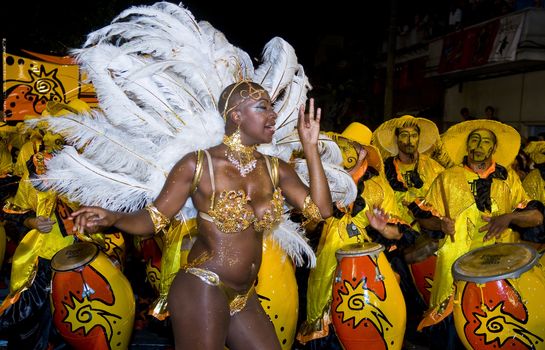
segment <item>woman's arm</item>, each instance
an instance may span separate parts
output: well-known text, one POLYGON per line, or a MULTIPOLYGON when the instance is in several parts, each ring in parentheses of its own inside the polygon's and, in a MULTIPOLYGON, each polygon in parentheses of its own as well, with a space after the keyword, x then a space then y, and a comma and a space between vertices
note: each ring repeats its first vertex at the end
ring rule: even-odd
MULTIPOLYGON (((321 109, 314 110, 314 100, 310 98, 309 112, 305 115, 305 106, 301 106, 299 111, 298 130, 309 172, 310 184, 310 196, 311 202, 317 206, 322 218, 326 218, 332 215, 332 201, 328 183, 325 174, 318 150, 318 141, 320 126, 321 109)), ((305 206, 311 205, 306 198, 309 194, 309 190, 301 181, 293 168, 284 162, 280 162, 280 183, 287 200, 291 204, 298 209, 303 210, 305 206)))
MULTIPOLYGON (((108 227, 113 226, 127 233, 138 235, 148 235, 157 231, 157 228, 149 213, 153 211, 145 208, 131 213, 117 212, 98 207, 83 207, 71 214, 74 221, 74 231, 81 232, 85 231, 91 233, 99 232, 108 227)), ((163 216, 169 220, 181 209, 190 195, 190 189, 196 165, 196 158, 194 154, 188 154, 175 165, 170 172, 162 189, 159 195, 152 204, 156 208, 159 213, 154 217, 163 216)))

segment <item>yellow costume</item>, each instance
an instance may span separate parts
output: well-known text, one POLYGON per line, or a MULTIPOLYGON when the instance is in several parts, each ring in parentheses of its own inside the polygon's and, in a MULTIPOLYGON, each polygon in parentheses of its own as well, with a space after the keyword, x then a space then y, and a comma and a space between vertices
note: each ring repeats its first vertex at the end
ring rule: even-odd
POLYGON ((159 296, 150 307, 149 314, 160 320, 166 319, 169 315, 167 308, 167 298, 170 287, 181 266, 187 264, 187 257, 195 238, 198 233, 197 228, 197 220, 195 218, 181 222, 175 219, 171 225, 167 228, 163 238, 164 243, 161 258, 161 266, 159 286, 159 296))
POLYGON ((525 152, 535 164, 535 169, 529 172, 523 181, 523 186, 530 198, 537 200, 545 204, 545 141, 535 141, 529 143, 524 149, 525 152))
MULTIPOLYGON (((34 212, 36 216, 41 216, 49 218, 56 222, 49 233, 43 233, 35 229, 30 230, 24 237, 19 244, 14 254, 10 282, 10 292, 14 292, 32 282, 32 276, 35 270, 38 256, 50 260, 57 251, 71 244, 74 240, 74 236, 65 236, 61 230, 62 219, 58 215, 56 211, 58 199, 56 193, 51 191, 43 192, 36 189, 29 178, 29 175, 25 175, 21 180, 16 194, 13 198, 8 200, 4 208, 4 212, 12 214, 25 214, 30 212, 34 212)), ((39 158, 42 153, 37 153, 34 157, 39 158)))
POLYGON ((13 162, 11 154, 11 146, 9 143, 9 137, 11 133, 7 130, 7 126, 0 125, 0 179, 8 175, 6 174, 11 174, 13 170, 13 162))
POLYGON ((463 166, 457 166, 446 170, 440 174, 427 195, 425 204, 428 204, 436 210, 436 214, 440 216, 448 216, 455 221, 455 242, 447 238, 442 241, 442 246, 439 250, 435 277, 431 295, 430 306, 434 309, 453 294, 453 278, 451 272, 452 265, 457 258, 469 251, 482 246, 493 244, 497 242, 518 242, 518 235, 510 229, 503 233, 501 239, 482 242, 486 232, 478 232, 479 228, 488 224, 482 219, 482 215, 487 214, 494 216, 509 213, 526 204, 529 199, 524 190, 518 177, 514 171, 494 164, 489 173, 492 178, 490 193, 492 206, 489 213, 479 210, 471 187, 480 176, 467 167, 463 166))
POLYGON ((413 229, 420 230, 411 211, 407 208, 407 204, 412 202, 418 198, 424 198, 436 176, 444 170, 442 166, 425 154, 420 154, 415 164, 404 164, 394 157, 388 158, 385 162, 385 172, 388 182, 394 191, 397 205, 402 220, 413 224, 413 229), (417 185, 413 179, 416 173, 421 182, 417 185))

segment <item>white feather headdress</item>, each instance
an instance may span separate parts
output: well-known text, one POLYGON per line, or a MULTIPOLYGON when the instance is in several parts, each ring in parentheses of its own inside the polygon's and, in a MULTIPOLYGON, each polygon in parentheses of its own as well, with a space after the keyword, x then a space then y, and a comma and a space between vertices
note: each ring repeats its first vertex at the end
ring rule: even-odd
MULTIPOLYGON (((159 193, 170 170, 179 159, 190 152, 220 144, 224 133, 224 122, 217 109, 218 98, 224 87, 242 79, 252 80, 263 86, 269 93, 278 116, 274 138, 271 144, 259 146, 261 152, 289 161, 293 151, 301 148, 296 129, 299 106, 305 103, 310 84, 291 46, 281 38, 275 37, 266 44, 259 67, 255 69, 248 54, 228 42, 224 35, 207 22, 195 20, 191 12, 182 6, 166 2, 160 2, 153 5, 132 7, 124 11, 107 26, 88 35, 84 48, 74 50, 73 54, 95 87, 100 108, 90 113, 46 118, 50 129, 64 136, 69 144, 48 163, 48 171, 42 178, 42 186, 65 194, 69 199, 85 205, 97 205, 113 210, 135 211, 152 201, 159 193)), ((355 198, 357 190, 351 178, 342 168, 342 157, 336 145, 325 138, 321 144, 322 158, 335 202, 351 203, 355 198)), ((312 251, 305 246, 298 227, 285 222, 278 230, 277 240, 296 261, 302 262, 301 254, 311 255, 310 264, 314 262, 312 251)), ((195 217, 196 211, 190 199, 178 215, 179 219, 195 217)), ((308 176, 305 161, 295 161, 297 172, 308 185, 308 176)))

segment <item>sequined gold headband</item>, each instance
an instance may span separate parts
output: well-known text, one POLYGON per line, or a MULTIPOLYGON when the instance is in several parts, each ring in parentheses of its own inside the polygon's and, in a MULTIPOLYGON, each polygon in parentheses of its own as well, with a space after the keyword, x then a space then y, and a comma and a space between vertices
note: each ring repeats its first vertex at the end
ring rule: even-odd
POLYGON ((233 86, 226 99, 225 104, 224 110, 222 114, 224 121, 227 121, 227 116, 229 112, 236 108, 247 99, 250 98, 257 100, 261 98, 262 94, 267 92, 263 89, 257 89, 252 86, 252 82, 249 80, 241 80, 233 86), (232 95, 239 85, 244 84, 244 83, 248 85, 248 90, 243 89, 238 93, 242 99, 239 103, 235 105, 228 109, 230 99, 232 95))

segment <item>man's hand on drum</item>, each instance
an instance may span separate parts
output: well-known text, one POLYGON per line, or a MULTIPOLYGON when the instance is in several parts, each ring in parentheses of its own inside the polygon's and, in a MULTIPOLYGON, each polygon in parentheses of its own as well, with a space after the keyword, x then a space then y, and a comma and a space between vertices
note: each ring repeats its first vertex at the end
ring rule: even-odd
POLYGON ((114 225, 117 219, 117 218, 114 212, 98 207, 83 207, 72 213, 71 217, 74 221, 74 226, 73 231, 80 233, 96 233, 102 231, 103 229, 114 225))
POLYGON ((381 235, 388 239, 400 239, 401 235, 396 225, 388 225, 388 222, 391 216, 378 206, 374 206, 372 210, 368 210, 366 213, 370 225, 375 229, 381 233, 381 235))
POLYGON ((455 242, 455 228, 454 221, 448 217, 446 216, 440 218, 440 228, 442 232, 446 235, 450 237, 451 242, 455 242))
POLYGON ((489 216, 483 215, 482 217, 484 221, 489 223, 479 229, 479 232, 487 232, 484 237, 483 242, 492 239, 498 238, 501 236, 502 232, 506 230, 509 226, 512 220, 512 213, 503 214, 498 216, 489 216))
POLYGON ((366 214, 367 217, 371 226, 375 229, 380 232, 383 232, 387 224, 389 219, 389 215, 381 208, 375 205, 372 209, 367 211, 366 214))

